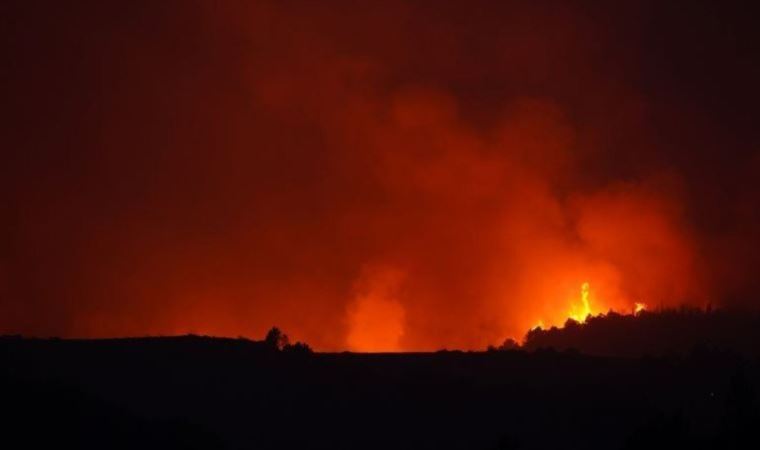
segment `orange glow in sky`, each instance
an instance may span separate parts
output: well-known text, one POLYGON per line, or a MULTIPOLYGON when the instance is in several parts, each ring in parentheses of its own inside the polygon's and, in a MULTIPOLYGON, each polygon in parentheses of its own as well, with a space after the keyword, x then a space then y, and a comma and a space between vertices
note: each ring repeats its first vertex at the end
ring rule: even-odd
POLYGON ((444 2, 389 1, 381 2, 253 2, 185 2, 169 14, 162 2, 145 2, 145 8, 67 6, 53 22, 33 6, 9 29, 5 104, 16 113, 4 137, 4 147, 15 150, 0 166, 0 334, 73 337, 107 337, 195 333, 261 339, 273 325, 319 351, 433 351, 441 349, 481 349, 509 338, 519 340, 534 326, 551 327, 613 311, 639 313, 648 307, 757 302, 760 235, 758 128, 748 119, 759 104, 736 86, 758 89, 753 70, 724 71, 725 58, 738 54, 734 35, 721 32, 727 46, 691 45, 701 51, 672 51, 673 60, 649 49, 691 40, 690 34, 674 33, 669 40, 630 19, 638 16, 667 36, 676 22, 647 19, 662 8, 591 7, 541 2, 444 2), (693 58, 694 76, 685 84, 682 58, 693 58), (728 107, 735 99, 746 99, 747 110, 728 107), (713 93, 700 99, 694 82, 713 93), (704 51, 721 64, 705 64, 704 51))

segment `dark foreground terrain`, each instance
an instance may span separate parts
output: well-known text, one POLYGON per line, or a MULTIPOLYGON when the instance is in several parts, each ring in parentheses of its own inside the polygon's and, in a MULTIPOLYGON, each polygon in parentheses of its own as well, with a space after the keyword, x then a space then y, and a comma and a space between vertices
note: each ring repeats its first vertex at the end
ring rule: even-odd
POLYGON ((621 358, 584 356, 574 351, 496 351, 476 353, 446 352, 423 354, 318 354, 278 351, 258 341, 188 337, 88 341, 0 338, 0 396, 4 413, 1 430, 4 442, 22 441, 20 448, 301 449, 395 449, 702 448, 758 448, 758 359, 728 352, 702 349, 680 356, 621 358))

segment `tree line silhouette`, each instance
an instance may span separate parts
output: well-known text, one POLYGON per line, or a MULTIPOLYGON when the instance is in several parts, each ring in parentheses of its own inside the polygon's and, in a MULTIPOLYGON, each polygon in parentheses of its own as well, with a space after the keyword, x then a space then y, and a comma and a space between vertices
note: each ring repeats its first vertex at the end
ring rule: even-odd
POLYGON ((588 317, 583 324, 569 318, 562 328, 554 327, 548 329, 536 328, 528 331, 522 344, 508 338, 501 346, 490 350, 521 350, 532 351, 543 349, 574 350, 591 355, 637 357, 635 356, 681 355, 692 352, 719 350, 760 357, 760 312, 724 309, 678 308, 653 311, 644 311, 634 314, 619 314, 614 312, 588 317))

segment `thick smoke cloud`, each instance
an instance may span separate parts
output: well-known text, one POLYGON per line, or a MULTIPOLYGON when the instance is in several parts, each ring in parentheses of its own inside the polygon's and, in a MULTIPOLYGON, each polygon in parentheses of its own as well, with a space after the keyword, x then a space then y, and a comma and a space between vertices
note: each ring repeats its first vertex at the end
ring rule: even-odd
POLYGON ((185 333, 260 336, 273 324, 320 349, 393 350, 477 348, 522 334, 534 324, 561 324, 581 301, 581 284, 589 282, 592 312, 630 311, 636 301, 656 306, 757 304, 758 283, 750 270, 758 261, 758 134, 753 119, 760 96, 752 74, 759 72, 753 27, 739 5, 694 5, 686 12, 656 3, 609 7, 578 2, 383 2, 361 7, 348 2, 259 2, 143 2, 125 8, 103 4, 51 5, 20 2, 3 6, 3 98, 7 98, 1 187, 3 244, 0 256, 0 332, 68 336, 105 336, 185 333))

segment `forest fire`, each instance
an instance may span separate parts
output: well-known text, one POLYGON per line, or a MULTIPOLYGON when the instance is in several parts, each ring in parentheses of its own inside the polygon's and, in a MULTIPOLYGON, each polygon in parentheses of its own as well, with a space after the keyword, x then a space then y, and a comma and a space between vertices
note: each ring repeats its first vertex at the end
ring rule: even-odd
MULTIPOLYGON (((44 72, 81 77, 52 84, 28 76, 39 67, 15 68, 12 106, 35 120, 12 126, 6 147, 21 149, 2 169, 5 235, 14 237, 0 259, 0 333, 98 337, 199 332, 229 336, 258 336, 276 323, 320 351, 434 351, 441 348, 478 349, 507 336, 518 338, 538 323, 547 328, 613 311, 641 314, 644 304, 665 308, 756 298, 756 248, 758 147, 745 137, 746 156, 725 159, 722 136, 692 136, 683 130, 710 134, 709 121, 725 113, 693 118, 673 95, 682 81, 654 96, 654 86, 635 86, 649 77, 630 72, 634 59, 612 72, 607 57, 623 42, 640 42, 640 38, 618 39, 616 26, 586 22, 587 15, 568 6, 560 13, 535 1, 514 12, 510 2, 499 2, 504 14, 482 14, 466 1, 443 12, 428 2, 377 6, 377 11, 348 5, 337 15, 320 4, 306 10, 278 2, 245 2, 252 10, 193 3, 176 16, 165 14, 135 41, 109 34, 95 39, 66 36, 80 27, 62 27, 89 15, 72 11, 57 31, 64 39, 37 37, 40 51, 50 42, 85 42, 70 70, 60 71, 58 55, 72 55, 66 48, 54 49, 44 72), (60 164, 62 141, 70 144, 72 164, 60 164), (206 31, 187 41, 188 23, 206 31), (103 85, 123 88, 76 91, 78 87, 103 85), (36 120, 35 105, 54 116, 36 120), (90 137, 90 123, 99 123, 97 137, 90 137), (134 56, 125 72, 123 54, 134 56), (94 98, 81 102, 70 101, 86 94, 94 98), (153 45, 159 35, 171 44, 153 45), (173 46, 193 42, 181 52, 173 46)), ((19 46, 13 60, 34 61, 26 46, 19 46)), ((618 49, 628 59, 653 53, 618 49)), ((143 22, 140 8, 125 23, 143 22)))
POLYGON ((555 449, 760 448, 760 254, 760 32, 752 1, 439 0, 327 1, 227 0, 46 1, 0 0, 0 85, 3 113, 0 158, 0 396, 5 410, 2 442, 23 441, 26 448, 264 450, 315 448, 555 449))
POLYGON ((592 292, 590 282, 584 281, 580 287, 580 294, 578 298, 570 301, 570 308, 565 315, 561 315, 555 318, 554 317, 542 318, 536 321, 534 325, 529 330, 546 329, 548 327, 562 326, 568 320, 572 320, 578 323, 584 323, 587 318, 594 316, 595 311, 599 309, 596 305, 592 306, 592 292))
POLYGON ((589 297, 590 290, 590 286, 588 282, 584 282, 581 287, 581 305, 572 305, 572 308, 569 314, 570 318, 578 322, 583 322, 588 316, 592 314, 589 297))
MULTIPOLYGON (((565 317, 560 317, 558 321, 546 320, 543 318, 536 321, 529 331, 544 329, 548 327, 562 327, 569 319, 581 325, 591 317, 604 315, 606 312, 620 314, 620 311, 612 307, 606 308, 600 307, 596 298, 592 303, 592 289, 590 283, 586 281, 581 284, 579 300, 572 300, 570 308, 565 317)), ((638 315, 647 310, 647 305, 643 302, 634 302, 630 315, 638 315)))

